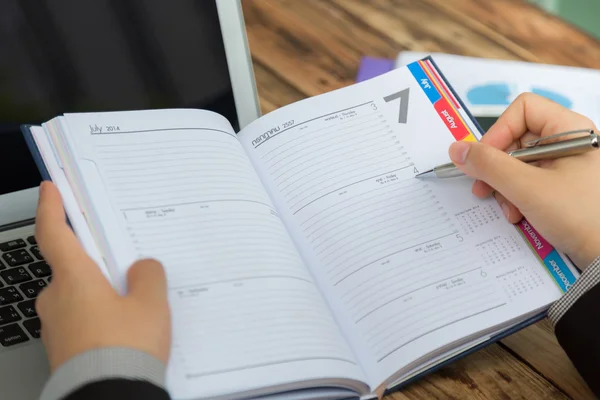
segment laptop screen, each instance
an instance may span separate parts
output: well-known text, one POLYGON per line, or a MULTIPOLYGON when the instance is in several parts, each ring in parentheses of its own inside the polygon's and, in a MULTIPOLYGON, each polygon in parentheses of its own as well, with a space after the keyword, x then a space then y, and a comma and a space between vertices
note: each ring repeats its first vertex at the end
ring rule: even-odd
POLYGON ((39 124, 61 114, 71 112, 106 111, 158 108, 196 108, 213 110, 227 117, 237 131, 238 123, 215 2, 206 0, 182 1, 146 0, 142 2, 127 0, 42 0, 38 1, 2 0, 0 4, 0 168, 4 173, 0 185, 0 195, 36 186, 41 179, 19 131, 20 124, 39 124))

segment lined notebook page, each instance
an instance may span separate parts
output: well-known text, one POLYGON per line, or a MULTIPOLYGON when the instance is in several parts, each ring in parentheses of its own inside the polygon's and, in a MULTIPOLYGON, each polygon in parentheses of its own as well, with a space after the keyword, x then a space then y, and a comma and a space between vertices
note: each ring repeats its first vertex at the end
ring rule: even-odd
POLYGON ((167 272, 174 330, 173 352, 168 375, 169 388, 174 397, 213 398, 220 395, 322 378, 362 379, 361 369, 330 313, 226 119, 207 112, 164 110, 127 113, 66 115, 73 156, 77 158, 85 188, 106 234, 105 238, 122 273, 134 258, 153 257, 162 262, 167 272))
MULTIPOLYGON (((524 313, 545 306, 560 295, 557 289, 513 227, 504 220, 495 201, 480 201, 471 196, 469 179, 439 182, 414 179, 434 143, 445 150, 454 139, 407 69, 400 69, 378 78, 282 108, 256 121, 242 132, 241 139, 259 173, 331 305, 375 386, 394 373, 438 349, 524 313), (526 293, 510 295, 506 289, 514 280, 514 274, 500 275, 515 268, 521 268, 524 275, 534 275, 539 284, 526 293), (399 91, 406 88, 408 107, 399 107, 400 99, 387 102, 383 99, 399 91), (490 248, 497 246, 511 246, 498 261, 490 248)), ((437 163, 448 162, 438 158, 437 163)))

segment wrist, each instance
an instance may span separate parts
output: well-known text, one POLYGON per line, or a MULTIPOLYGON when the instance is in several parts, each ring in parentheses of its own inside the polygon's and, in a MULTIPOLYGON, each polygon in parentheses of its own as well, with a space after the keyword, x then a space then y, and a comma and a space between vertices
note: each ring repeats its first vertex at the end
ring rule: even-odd
POLYGON ((582 271, 588 268, 588 266, 594 262, 596 258, 600 256, 600 238, 596 238, 593 234, 588 233, 584 235, 578 234, 576 238, 573 234, 571 243, 565 246, 566 248, 560 249, 565 253, 566 253, 573 263, 582 271))
POLYGON ((71 358, 56 369, 44 388, 41 399, 46 400, 55 400, 63 398, 69 393, 89 383, 107 379, 125 379, 146 381, 164 389, 166 367, 163 362, 143 351, 124 347, 105 347, 86 351, 71 358))
POLYGON ((579 252, 572 257, 569 254, 569 256, 581 270, 584 270, 591 264, 596 260, 596 258, 600 256, 600 244, 591 244, 584 248, 579 252))

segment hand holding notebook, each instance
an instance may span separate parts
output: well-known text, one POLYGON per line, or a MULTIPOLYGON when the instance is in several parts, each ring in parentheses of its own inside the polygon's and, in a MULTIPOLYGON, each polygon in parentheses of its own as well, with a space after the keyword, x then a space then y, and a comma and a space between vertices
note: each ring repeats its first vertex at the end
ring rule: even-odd
POLYGON ((155 260, 141 260, 132 265, 128 272, 128 296, 116 296, 114 289, 81 247, 67 223, 61 198, 56 187, 49 182, 43 182, 40 186, 40 199, 36 214, 36 240, 46 260, 52 267, 52 283, 36 301, 35 307, 43 326, 43 337, 51 373, 68 361, 88 351, 120 348, 140 351, 166 364, 169 358, 170 340, 169 312, 166 295, 166 280, 161 266, 155 260))
POLYGON ((477 141, 478 128, 429 58, 362 83, 293 104, 260 118, 236 135, 224 117, 202 110, 158 110, 89 114, 69 114, 28 130, 32 150, 39 153, 41 167, 60 189, 70 221, 84 247, 117 288, 123 289, 127 267, 137 258, 152 257, 162 262, 167 273, 173 322, 173 346, 168 372, 168 388, 174 399, 233 398, 295 393, 300 398, 327 398, 371 395, 393 387, 543 312, 560 295, 563 282, 556 283, 548 269, 556 265, 563 277, 574 278, 567 261, 534 233, 526 238, 503 218, 495 200, 479 200, 470 195, 470 180, 425 182, 413 178, 421 171, 448 160, 447 147, 456 140, 477 141))
POLYGON ((487 145, 467 148, 460 143, 452 144, 449 155, 462 171, 477 179, 472 188, 473 193, 480 198, 487 198, 497 189, 495 196, 509 221, 516 223, 522 221, 523 215, 538 228, 541 234, 568 255, 581 269, 587 267, 600 252, 600 240, 597 223, 600 219, 600 209, 596 206, 600 197, 600 187, 589 183, 597 180, 597 173, 600 169, 600 155, 597 136, 588 132, 597 130, 593 122, 584 116, 569 110, 543 97, 527 93, 518 97, 486 134, 481 142, 487 145), (525 148, 527 143, 537 143, 547 139, 584 144, 588 151, 581 154, 538 163, 540 168, 533 167, 511 160, 492 147, 503 149, 525 148), (582 133, 564 135, 564 131, 575 127, 585 127, 582 133))

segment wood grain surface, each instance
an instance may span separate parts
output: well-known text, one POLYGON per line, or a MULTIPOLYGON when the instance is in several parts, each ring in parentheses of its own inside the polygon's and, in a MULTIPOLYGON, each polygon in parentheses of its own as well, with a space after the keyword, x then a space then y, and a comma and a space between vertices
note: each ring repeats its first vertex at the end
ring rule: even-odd
MULTIPOLYGON (((521 60, 545 63, 600 68, 600 42, 572 26, 523 1, 511 0, 242 0, 247 30, 262 111, 266 113, 298 100, 352 84, 355 79, 360 57, 364 55, 393 58, 402 50, 441 52, 480 57, 521 60)), ((386 396, 386 400, 415 399, 591 399, 595 398, 558 344, 548 321, 543 321, 459 361, 393 394, 386 396)))

